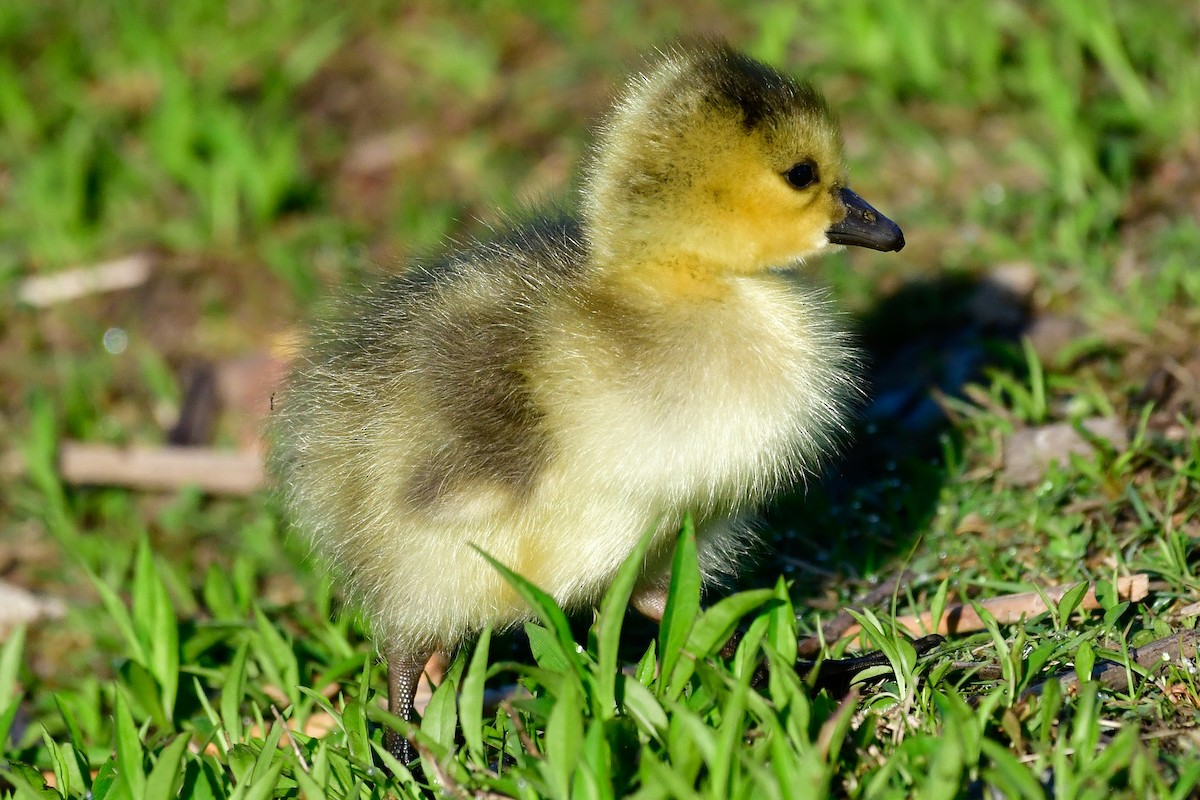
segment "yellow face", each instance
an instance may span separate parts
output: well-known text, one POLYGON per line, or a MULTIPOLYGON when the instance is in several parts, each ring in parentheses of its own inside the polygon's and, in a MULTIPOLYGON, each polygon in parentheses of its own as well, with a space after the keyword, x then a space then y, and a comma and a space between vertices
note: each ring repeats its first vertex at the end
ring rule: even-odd
POLYGON ((845 183, 840 141, 833 126, 797 121, 778 129, 745 131, 736 125, 723 125, 727 130, 715 131, 709 141, 723 141, 725 145, 710 152, 691 184, 682 186, 672 199, 674 226, 667 238, 681 254, 687 253, 716 272, 746 274, 792 266, 831 247, 825 232, 847 214, 838 192, 845 183))
POLYGON ((791 267, 840 243, 884 249, 900 249, 904 239, 896 226, 847 189, 840 132, 817 91, 724 47, 678 52, 633 83, 604 128, 584 196, 584 221, 593 257, 604 274, 631 278, 637 283, 707 296, 719 294, 727 278, 791 267))
POLYGON ((656 132, 650 147, 638 140, 641 130, 623 131, 611 143, 634 154, 626 163, 594 180, 592 227, 599 229, 602 259, 640 279, 703 290, 704 285, 728 277, 790 267, 831 247, 825 232, 847 214, 838 192, 845 181, 840 139, 836 127, 825 117, 814 115, 747 130, 739 118, 708 112, 694 114, 683 129, 656 132))

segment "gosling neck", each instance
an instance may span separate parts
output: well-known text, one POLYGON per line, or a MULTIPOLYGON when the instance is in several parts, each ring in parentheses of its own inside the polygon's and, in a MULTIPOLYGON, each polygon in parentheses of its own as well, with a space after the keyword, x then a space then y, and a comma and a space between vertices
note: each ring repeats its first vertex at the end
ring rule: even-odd
POLYGON ((640 305, 651 307, 719 302, 727 298, 733 290, 736 274, 725 265, 695 253, 658 246, 644 241, 628 243, 619 249, 609 246, 593 250, 594 277, 598 287, 614 293, 640 305))

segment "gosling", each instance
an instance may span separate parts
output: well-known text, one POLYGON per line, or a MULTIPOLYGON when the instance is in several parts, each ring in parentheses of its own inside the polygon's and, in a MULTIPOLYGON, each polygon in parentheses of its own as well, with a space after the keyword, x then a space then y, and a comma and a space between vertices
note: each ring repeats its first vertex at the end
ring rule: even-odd
MULTIPOLYGON (((485 626, 508 627, 531 616, 520 598, 478 553, 483 550, 544 589, 568 610, 596 603, 641 537, 655 531, 632 605, 655 619, 663 613, 674 535, 686 513, 696 520, 701 566, 707 581, 731 573, 754 538, 746 517, 768 494, 812 471, 843 429, 858 386, 857 358, 821 293, 805 286, 796 271, 807 259, 845 244, 896 252, 905 245, 901 229, 848 188, 839 128, 819 92, 719 43, 674 48, 629 84, 597 136, 576 216, 548 215, 520 221, 492 238, 445 251, 342 301, 340 312, 314 326, 307 349, 294 367, 274 420, 273 467, 290 515, 366 615, 389 666, 390 712, 413 721, 416 682, 432 653, 448 653, 485 626)), ((414 755, 403 738, 388 736, 388 749, 406 761, 414 755)))

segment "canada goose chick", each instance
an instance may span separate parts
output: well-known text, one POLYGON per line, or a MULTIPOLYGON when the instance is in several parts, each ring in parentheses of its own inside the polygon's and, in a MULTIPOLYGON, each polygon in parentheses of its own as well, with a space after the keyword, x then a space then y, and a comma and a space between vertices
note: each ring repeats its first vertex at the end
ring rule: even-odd
MULTIPOLYGON (((379 647, 389 660, 391 710, 411 720, 415 683, 430 654, 450 651, 486 625, 505 627, 528 618, 529 609, 474 548, 489 553, 573 609, 595 603, 642 535, 656 530, 634 605, 660 616, 675 532, 688 511, 696 518, 703 571, 708 579, 733 571, 751 533, 739 518, 770 492, 814 468, 844 424, 848 400, 857 390, 855 357, 820 294, 805 288, 793 272, 804 260, 843 243, 897 251, 905 244, 899 228, 848 190, 838 127, 817 91, 718 43, 675 50, 631 83, 603 128, 584 183, 580 216, 535 218, 490 240, 448 251, 343 302, 340 313, 315 327, 310 348, 294 369, 275 423, 274 464, 290 513, 368 615, 379 647)), ((402 739, 388 742, 396 754, 412 756, 402 739)))

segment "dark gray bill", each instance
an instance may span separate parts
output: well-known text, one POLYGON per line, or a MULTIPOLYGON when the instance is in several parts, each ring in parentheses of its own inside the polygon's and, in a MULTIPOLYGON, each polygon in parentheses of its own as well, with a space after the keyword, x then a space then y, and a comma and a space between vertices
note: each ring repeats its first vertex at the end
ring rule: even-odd
POLYGON ((905 241, 902 231, 896 224, 875 209, 861 197, 848 188, 842 188, 839 195, 847 210, 846 216, 842 221, 831 226, 826 233, 830 243, 865 247, 881 251, 899 251, 904 247, 905 241))

